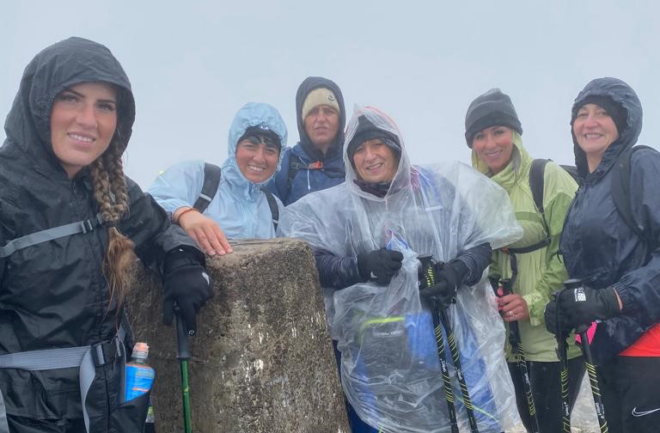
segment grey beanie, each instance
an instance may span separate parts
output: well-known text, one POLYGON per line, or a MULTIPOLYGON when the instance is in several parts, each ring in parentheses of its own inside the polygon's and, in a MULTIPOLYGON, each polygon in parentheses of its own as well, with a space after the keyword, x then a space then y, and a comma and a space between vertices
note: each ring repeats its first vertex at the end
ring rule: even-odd
POLYGON ((497 88, 493 88, 476 98, 470 105, 467 111, 465 121, 465 136, 468 147, 472 148, 472 140, 476 134, 486 128, 494 126, 506 126, 516 131, 522 135, 522 127, 510 97, 497 88))

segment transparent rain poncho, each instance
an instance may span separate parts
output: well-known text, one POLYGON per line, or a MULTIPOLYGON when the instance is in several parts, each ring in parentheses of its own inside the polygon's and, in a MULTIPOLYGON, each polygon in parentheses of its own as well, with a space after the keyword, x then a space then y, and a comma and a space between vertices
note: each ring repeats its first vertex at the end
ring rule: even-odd
MULTIPOLYGON (((341 356, 341 378, 346 396, 362 420, 385 432, 450 432, 450 426, 431 314, 422 307, 418 286, 419 255, 432 255, 435 260, 449 262, 462 251, 487 242, 495 249, 509 244, 522 237, 522 230, 515 220, 506 192, 481 174, 461 163, 445 163, 419 167, 410 165, 399 130, 386 115, 371 107, 357 107, 347 129, 346 144, 355 136, 359 116, 364 116, 378 128, 398 137, 402 150, 397 172, 386 195, 379 197, 364 191, 354 181, 357 177, 344 147, 344 156, 347 172, 345 183, 307 196, 286 208, 280 222, 281 234, 306 240, 314 247, 326 250, 336 255, 353 257, 384 247, 404 252, 403 265, 387 287, 370 282, 361 283, 339 290, 324 288, 328 320, 332 338, 337 340, 341 356)), ((449 316, 460 351, 463 370, 471 397, 480 432, 500 432, 512 426, 518 418, 513 387, 504 357, 505 329, 497 311, 494 294, 485 275, 477 285, 459 288, 456 303, 449 306, 449 316)), ((466 413, 448 348, 446 349, 460 429, 469 430, 466 413)))

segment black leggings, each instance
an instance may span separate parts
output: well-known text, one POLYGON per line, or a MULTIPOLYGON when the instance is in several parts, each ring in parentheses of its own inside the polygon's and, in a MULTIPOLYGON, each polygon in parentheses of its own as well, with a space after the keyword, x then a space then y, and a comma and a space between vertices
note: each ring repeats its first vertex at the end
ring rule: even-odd
POLYGON ((598 367, 597 370, 602 399, 605 407, 605 414, 610 433, 656 433, 660 431, 660 357, 630 357, 618 356, 613 360, 598 367))
MULTIPOLYGON (((530 378, 539 425, 541 433, 557 433, 563 431, 562 416, 561 383, 560 375, 561 367, 559 362, 536 362, 528 361, 527 366, 530 378)), ((528 432, 532 431, 528 406, 521 375, 516 363, 508 363, 516 394, 516 401, 519 413, 523 423, 528 432)), ((571 411, 577 398, 581 383, 585 373, 585 366, 581 356, 568 361, 569 376, 569 398, 571 411)))

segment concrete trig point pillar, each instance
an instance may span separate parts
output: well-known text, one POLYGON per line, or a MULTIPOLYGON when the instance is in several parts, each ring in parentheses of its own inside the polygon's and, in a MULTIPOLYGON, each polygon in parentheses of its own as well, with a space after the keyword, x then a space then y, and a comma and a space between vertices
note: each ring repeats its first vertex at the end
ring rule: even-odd
MULTIPOLYGON (((193 429, 196 433, 224 432, 350 433, 343 398, 330 338, 328 333, 322 296, 310 248, 302 241, 287 239, 264 241, 244 241, 234 245, 234 253, 222 257, 207 258, 208 270, 214 284, 214 296, 198 316, 198 335, 191 339, 192 359, 189 366, 193 429)), ((157 370, 153 398, 158 433, 179 432, 183 430, 179 363, 176 357, 175 329, 162 325, 162 299, 160 285, 153 277, 140 272, 137 284, 129 304, 129 311, 137 341, 147 341, 150 347, 149 363, 157 370)))

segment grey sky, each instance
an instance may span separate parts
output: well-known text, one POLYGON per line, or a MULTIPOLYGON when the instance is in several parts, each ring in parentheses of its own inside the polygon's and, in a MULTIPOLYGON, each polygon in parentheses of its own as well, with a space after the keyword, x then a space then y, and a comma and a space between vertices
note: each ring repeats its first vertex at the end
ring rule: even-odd
POLYGON ((4 120, 16 93, 23 69, 39 50, 74 34, 106 44, 122 63, 132 82, 139 112, 127 153, 126 173, 146 189, 159 171, 182 159, 203 159, 220 164, 227 156, 227 130, 236 111, 247 101, 267 102, 279 109, 289 128, 289 146, 297 141, 294 97, 298 85, 308 75, 321 75, 336 80, 344 93, 350 117, 354 103, 374 105, 391 115, 399 125, 413 161, 417 164, 455 158, 469 163, 469 151, 463 138, 465 110, 473 98, 494 86, 511 95, 523 125, 525 146, 534 157, 550 157, 561 163, 574 163, 568 122, 573 98, 592 77, 615 76, 629 83, 639 94, 645 110, 645 124, 639 143, 658 147, 660 87, 658 83, 660 28, 657 23, 660 7, 653 1, 572 0, 536 1, 408 1, 256 2, 204 1, 174 2, 137 0, 104 2, 63 0, 59 1, 5 1, 0 14, 0 116, 4 120))

